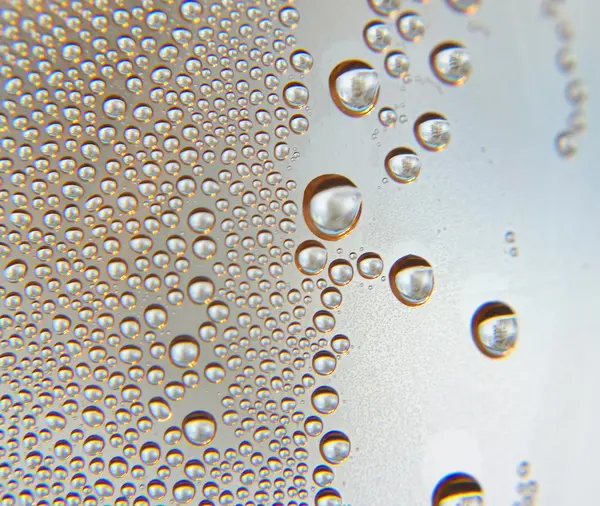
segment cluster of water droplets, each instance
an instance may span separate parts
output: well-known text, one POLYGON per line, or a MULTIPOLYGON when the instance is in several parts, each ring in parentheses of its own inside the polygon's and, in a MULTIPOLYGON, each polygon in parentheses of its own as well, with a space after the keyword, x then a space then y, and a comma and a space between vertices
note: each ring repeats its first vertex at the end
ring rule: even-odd
POLYGON ((560 72, 567 80, 564 91, 565 97, 571 109, 565 123, 565 127, 557 136, 555 142, 558 153, 564 157, 571 157, 576 154, 580 137, 587 132, 587 122, 586 113, 588 97, 588 92, 584 82, 577 76, 578 70, 578 62, 574 50, 575 35, 572 26, 563 16, 563 3, 556 0, 546 0, 543 4, 544 11, 553 21, 559 45, 556 55, 556 63, 560 72))
MULTIPOLYGON (((163 501, 204 504, 338 504, 332 467, 349 458, 350 439, 322 420, 340 404, 337 393, 319 387, 319 377, 334 373, 338 358, 350 349, 350 340, 340 333, 328 340, 321 336, 335 328, 329 311, 341 304, 340 292, 308 277, 296 288, 284 280, 289 269, 296 269, 295 221, 301 211, 293 198, 297 184, 278 171, 279 164, 290 156, 292 136, 307 133, 309 91, 298 77, 312 69, 313 56, 297 46, 292 30, 301 17, 295 7, 278 0, 162 3, 149 0, 119 3, 115 8, 104 2, 85 3, 42 0, 25 9, 18 4, 0 11, 0 67, 3 92, 0 115, 0 258, 2 262, 0 329, 0 455, 0 501, 4 504, 83 504, 148 505, 163 501), (314 447, 324 463, 314 468, 307 458, 314 447)), ((331 266, 331 276, 343 285, 348 276, 346 266, 331 266)), ((371 276, 378 268, 370 258, 363 270, 371 276)))
MULTIPOLYGON (((392 48, 395 31, 404 43, 418 43, 423 39, 425 32, 425 19, 417 10, 402 10, 399 0, 368 0, 373 11, 383 19, 368 22, 363 31, 364 43, 374 52, 385 53, 384 70, 389 77, 402 79, 405 85, 411 83, 409 50, 392 48)), ((357 60, 346 60, 337 65, 331 72, 329 84, 333 100, 341 111, 350 116, 362 116, 368 114, 376 107, 382 82, 379 72, 368 62, 357 60)), ((430 52, 430 63, 433 75, 443 84, 460 85, 466 82, 471 72, 471 56, 466 48, 455 42, 446 42, 438 45, 430 52)), ((440 151, 448 145, 451 137, 450 122, 442 114, 429 112, 414 120, 414 136, 421 148, 431 151, 440 151)), ((422 163, 417 150, 407 146, 400 146, 388 154, 385 165, 389 175, 395 182, 412 183, 419 175, 422 163)), ((378 116, 380 123, 386 128, 393 128, 398 122, 405 123, 408 119, 405 114, 399 115, 395 108, 384 106, 379 109, 378 116)), ((479 6, 479 1, 462 1, 448 0, 448 5, 458 13, 473 14, 479 6)))

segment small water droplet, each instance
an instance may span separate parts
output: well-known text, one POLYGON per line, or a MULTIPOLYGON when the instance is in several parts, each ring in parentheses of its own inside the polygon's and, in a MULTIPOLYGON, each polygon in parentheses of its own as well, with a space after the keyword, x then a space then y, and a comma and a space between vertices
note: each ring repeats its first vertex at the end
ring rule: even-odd
POLYGON ((449 6, 453 8, 459 12, 467 14, 471 14, 475 13, 480 6, 482 0, 447 0, 449 6))
POLYGON ((329 463, 329 464, 338 465, 345 461, 349 457, 351 449, 350 441, 344 433, 337 431, 331 431, 323 436, 320 442, 320 448, 321 454, 325 461, 329 463))
POLYGON ((369 0, 369 3, 372 9, 377 13, 386 16, 390 16, 396 13, 400 7, 400 0, 369 0))
POLYGON ((473 317, 471 325, 472 333, 476 344, 482 353, 492 358, 500 358, 505 357, 511 353, 516 345, 518 334, 517 318, 515 312, 507 305, 501 302, 495 301, 484 304, 477 309, 473 317))
POLYGON ((387 172, 391 177, 394 180, 401 183, 409 183, 415 180, 419 175, 421 168, 421 161, 419 156, 413 151, 407 148, 398 148, 391 151, 387 156, 385 161, 385 165, 387 172))
POLYGON ((425 30, 425 24, 422 16, 415 12, 406 12, 399 17, 398 22, 398 30, 401 36, 406 40, 410 42, 416 42, 422 40, 425 30))
POLYGON ((327 250, 322 244, 317 241, 305 241, 297 249, 295 258, 297 267, 305 274, 311 275, 315 275, 322 271, 325 267, 327 262, 327 250))
POLYGON ((386 57, 385 62, 385 66, 386 70, 391 77, 397 78, 406 76, 408 72, 410 67, 410 63, 408 57, 403 51, 396 50, 389 53, 386 57))
POLYGON ((436 113, 427 113, 418 118, 414 126, 415 137, 423 148, 432 151, 439 151, 445 148, 448 144, 451 138, 449 121, 443 116, 436 113))
POLYGON ((378 21, 374 21, 366 26, 363 33, 364 39, 368 47, 374 51, 381 52, 388 48, 391 43, 391 34, 389 28, 385 23, 378 21))
POLYGON ((444 43, 433 50, 431 54, 430 61, 433 70, 436 76, 444 83, 454 85, 461 85, 465 83, 471 72, 471 55, 469 51, 459 44, 451 43, 444 43))
POLYGON ((395 125, 398 119, 398 115, 394 109, 387 107, 380 109, 378 116, 380 123, 385 127, 391 127, 395 125))
POLYGON ((217 429, 217 425, 213 416, 209 413, 205 411, 195 411, 186 416, 182 423, 183 433, 187 441, 196 446, 204 446, 210 443, 215 437, 217 429))
POLYGON ((484 505, 483 491, 480 485, 472 476, 462 473, 454 473, 446 476, 438 483, 432 495, 433 501, 433 506, 447 506, 456 504, 467 505, 484 505))
POLYGON ((381 275, 383 271, 384 266, 382 258, 378 254, 374 253, 365 253, 359 257, 357 264, 358 270, 361 276, 367 279, 374 279, 381 275))

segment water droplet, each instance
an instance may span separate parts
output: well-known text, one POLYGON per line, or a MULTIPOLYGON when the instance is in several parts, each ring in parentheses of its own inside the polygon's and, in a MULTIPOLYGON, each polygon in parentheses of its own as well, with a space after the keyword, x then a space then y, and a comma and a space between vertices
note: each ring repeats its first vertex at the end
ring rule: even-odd
POLYGON ((200 304, 205 304, 209 303, 214 295, 215 288, 213 282, 209 278, 203 277, 196 277, 188 284, 188 294, 193 303, 200 304))
POLYGON ((408 57, 403 51, 396 50, 389 53, 386 57, 385 62, 385 66, 386 70, 391 77, 398 78, 402 77, 407 75, 410 66, 408 57))
POLYGON ((398 115, 394 109, 388 107, 380 109, 378 116, 380 123, 385 127, 391 127, 395 125, 398 119, 398 115))
POLYGON ((163 422, 169 420, 172 415, 171 409, 168 403, 164 399, 160 397, 152 398, 148 403, 148 409, 153 418, 159 422, 163 422))
POLYGON ((188 442, 196 446, 204 446, 209 444, 215 437, 217 429, 217 425, 215 419, 210 413, 203 411, 194 411, 185 417, 182 423, 183 434, 188 442))
POLYGON ((303 84, 296 82, 290 82, 284 89, 283 96, 286 103, 291 107, 297 109, 303 108, 307 105, 309 97, 308 89, 303 84))
POLYGON ((16 283, 21 281, 24 279, 28 269, 26 263, 20 260, 15 260, 8 263, 4 270, 4 275, 8 282, 12 283, 16 283))
POLYGON ((398 148, 391 151, 387 156, 385 161, 385 165, 387 172, 393 180, 402 183, 409 183, 415 180, 419 175, 421 168, 421 161, 419 156, 413 151, 407 148, 398 148))
POLYGON ((400 7, 400 0, 369 0, 369 3, 372 9, 378 14, 386 16, 390 16, 396 13, 400 7))
POLYGON ((444 117, 435 113, 428 113, 421 116, 415 123, 414 130, 416 138, 423 148, 432 151, 439 151, 445 148, 448 144, 451 138, 450 131, 450 122, 444 117))
POLYGON ((334 102, 341 111, 351 116, 359 116, 367 114, 375 107, 378 99, 380 87, 379 77, 376 71, 368 64, 359 60, 347 60, 337 65, 330 74, 329 82, 331 95, 334 102))
POLYGON ((318 492, 315 497, 315 506, 342 506, 342 500, 340 494, 334 489, 330 488, 326 488, 318 492))
POLYGON ((353 278, 354 274, 354 270, 352 266, 348 261, 344 260, 337 260, 332 262, 329 268, 329 274, 331 281, 335 284, 339 286, 344 286, 348 284, 353 278))
POLYGON ((167 312, 162 306, 158 305, 151 305, 145 310, 144 314, 144 318, 146 322, 150 328, 158 329, 162 328, 166 325, 167 321, 167 312))
POLYGON ((560 155, 566 158, 570 157, 576 154, 577 150, 576 135, 572 132, 566 131, 559 134, 556 139, 555 143, 558 151, 560 155))
POLYGON ((200 347, 196 339, 190 336, 179 336, 172 340, 169 346, 169 356, 172 363, 178 367, 184 368, 193 366, 196 362, 200 354, 200 347))
POLYGON ((378 254, 374 253, 363 253, 359 258, 357 264, 358 270, 361 276, 367 279, 373 279, 379 277, 383 271, 384 266, 382 258, 378 254))
POLYGON ((324 376, 329 375, 333 373, 337 365, 337 361, 334 355, 328 351, 319 351, 313 358, 313 368, 317 374, 324 376))
POLYGON ((316 275, 324 269, 327 262, 327 250, 322 244, 317 241, 304 241, 297 249, 295 258, 296 264, 300 271, 309 275, 316 275))
POLYGON ((433 502, 433 506, 467 505, 480 506, 484 504, 483 490, 477 481, 472 476, 462 473, 454 473, 444 477, 437 485, 432 495, 433 502))
POLYGON ((337 431, 331 431, 323 436, 320 442, 320 452, 325 461, 333 465, 338 465, 345 461, 350 456, 351 446, 349 439, 344 433, 337 431))
POLYGON ((435 48, 431 54, 430 60, 432 68, 435 74, 442 82, 453 85, 461 85, 465 83, 471 72, 471 54, 463 46, 453 43, 446 43, 435 48))
POLYGON ((279 13, 279 18, 281 22, 284 26, 292 28, 296 26, 299 20, 299 14, 297 10, 293 7, 283 7, 279 13))
POLYGON ((316 328, 319 332, 326 333, 332 331, 335 326, 335 319, 332 314, 327 311, 320 311, 315 314, 313 318, 313 322, 316 328))
POLYGON ((387 25, 383 22, 375 21, 366 26, 363 33, 364 39, 369 48, 377 52, 381 52, 388 48, 391 43, 391 34, 387 25))
POLYGON ((475 13, 481 4, 481 0, 447 0, 449 6, 453 8, 459 12, 467 14, 471 14, 475 13))
POLYGON ((305 221, 312 232, 320 238, 333 241, 341 238, 348 234, 357 224, 362 210, 362 194, 350 180, 341 175, 327 174, 316 178, 308 185, 304 192, 303 209, 305 221))
POLYGON ((293 68, 297 71, 303 73, 310 71, 313 65, 314 61, 312 56, 309 52, 302 50, 297 50, 291 54, 290 58, 290 62, 293 68))
POLYGON ((389 279, 392 290, 395 296, 403 303, 410 306, 417 306, 426 302, 432 294, 434 286, 434 276, 432 267, 427 261, 420 257, 412 255, 408 255, 395 262, 390 271, 389 279))
POLYGON ((111 96, 104 100, 103 106, 103 110, 107 117, 117 120, 123 119, 127 109, 126 102, 120 97, 111 96))
POLYGON ((331 347, 333 351, 339 354, 344 354, 348 352, 350 348, 350 340, 345 336, 340 334, 335 336, 331 341, 331 347))
POLYGON ((425 24, 421 15, 415 12, 406 12, 399 17, 398 22, 398 30, 401 36, 406 40, 410 42, 416 42, 422 39, 425 31, 425 24))
POLYGON ((515 312, 508 306, 501 302, 494 301, 484 304, 477 309, 473 317, 471 325, 472 334, 476 344, 482 353, 492 358, 500 358, 508 356, 515 348, 517 341, 518 333, 517 318, 515 312))

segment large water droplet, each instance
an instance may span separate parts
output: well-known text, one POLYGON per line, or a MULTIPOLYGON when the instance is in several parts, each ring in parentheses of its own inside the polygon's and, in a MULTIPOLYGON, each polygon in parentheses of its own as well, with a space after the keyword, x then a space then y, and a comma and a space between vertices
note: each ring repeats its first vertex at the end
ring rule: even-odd
POLYGON ((359 60, 347 60, 337 65, 330 74, 329 82, 331 95, 335 103, 342 112, 352 116, 360 116, 368 113, 375 107, 379 95, 380 81, 377 72, 369 65, 359 60))
POLYGON ((215 419, 210 413, 203 411, 195 411, 191 413, 183 420, 182 427, 185 438, 193 445, 198 446, 204 446, 210 443, 215 438, 217 427, 215 419))
POLYGON ((472 334, 476 344, 482 353, 492 358, 500 358, 505 357, 513 351, 517 343, 518 329, 516 314, 509 306, 501 302, 494 301, 484 304, 477 309, 473 317, 471 325, 472 334))
POLYGON ((419 175, 421 168, 421 161, 419 156, 413 151, 407 148, 398 148, 391 151, 386 157, 385 164, 387 172, 393 180, 402 183, 409 183, 415 180, 419 175))
POLYGON ((391 287, 393 292, 400 301, 409 306, 417 306, 426 302, 430 297, 434 287, 434 276, 432 267, 427 261, 420 257, 412 255, 408 255, 398 260, 392 267, 389 278, 391 287))
POLYGON ((430 60, 433 71, 442 82, 453 85, 461 85, 467 80, 471 72, 471 54, 463 46, 453 43, 446 43, 437 47, 431 54, 430 60))
POLYGON ((423 148, 432 151, 439 151, 445 148, 448 144, 451 138, 450 131, 450 124, 448 120, 441 115, 434 113, 428 113, 421 116, 415 123, 414 130, 416 138, 423 148))
POLYGON ((304 217, 311 231, 320 238, 328 240, 337 240, 348 234, 356 225, 359 219, 362 207, 362 195, 353 183, 345 177, 340 175, 327 174, 316 178, 308 185, 304 193, 303 207, 304 217))

